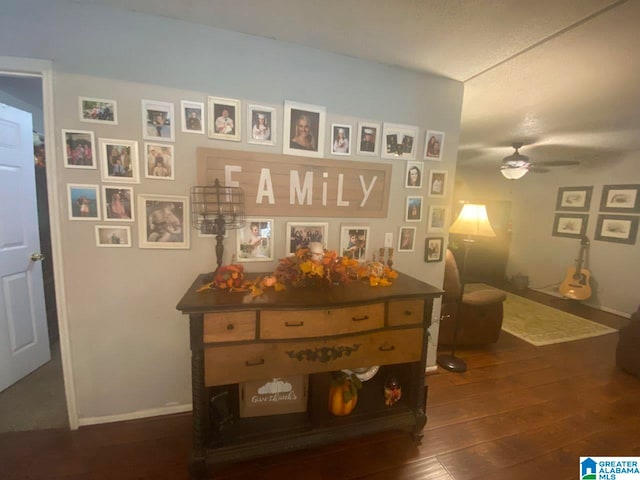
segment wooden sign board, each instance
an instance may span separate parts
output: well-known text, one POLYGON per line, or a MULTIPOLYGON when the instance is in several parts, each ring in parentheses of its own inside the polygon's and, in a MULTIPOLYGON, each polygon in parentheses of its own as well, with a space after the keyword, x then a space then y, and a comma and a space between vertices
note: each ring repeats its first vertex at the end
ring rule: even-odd
POLYGON ((275 154, 206 148, 197 148, 198 171, 197 186, 212 185, 218 178, 222 185, 242 188, 245 195, 245 214, 249 216, 338 217, 383 218, 387 216, 392 166, 387 163, 383 163, 322 159, 275 154))

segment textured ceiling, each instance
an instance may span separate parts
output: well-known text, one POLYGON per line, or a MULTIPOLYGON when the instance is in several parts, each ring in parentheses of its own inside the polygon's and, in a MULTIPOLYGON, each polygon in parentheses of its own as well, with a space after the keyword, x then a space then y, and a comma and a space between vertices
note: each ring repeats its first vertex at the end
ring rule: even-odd
POLYGON ((184 0, 180 2, 151 0, 70 0, 79 3, 92 3, 172 18, 275 39, 448 77, 465 83, 459 163, 462 168, 484 167, 497 168, 503 157, 511 152, 510 143, 521 140, 525 145, 521 151, 537 161, 578 159, 585 165, 595 162, 613 161, 626 152, 640 149, 640 27, 640 0, 491 0, 325 0, 312 2, 308 0, 184 0))

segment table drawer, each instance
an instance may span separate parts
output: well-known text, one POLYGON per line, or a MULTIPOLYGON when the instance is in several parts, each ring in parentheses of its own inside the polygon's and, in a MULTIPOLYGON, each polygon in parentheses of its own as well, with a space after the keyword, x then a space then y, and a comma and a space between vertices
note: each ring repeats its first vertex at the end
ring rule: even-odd
POLYGON ((388 325, 393 326, 419 324, 423 324, 424 302, 422 299, 410 299, 408 300, 390 301, 388 305, 388 325))
POLYGON ((374 365, 381 365, 420 361, 422 348, 423 334, 422 328, 374 332, 370 334, 354 335, 335 339, 279 342, 264 342, 231 346, 210 346, 205 349, 205 385, 210 386, 256 380, 277 376, 284 376, 313 373, 374 365))
POLYGON ((298 310, 294 311, 282 310, 262 310, 260 317, 260 339, 287 339, 336 335, 360 332, 384 327, 384 304, 374 304, 343 308, 320 310, 298 310))
POLYGON ((256 327, 256 315, 255 311, 240 311, 238 312, 216 313, 208 313, 204 315, 203 339, 204 343, 251 340, 255 339, 256 327))

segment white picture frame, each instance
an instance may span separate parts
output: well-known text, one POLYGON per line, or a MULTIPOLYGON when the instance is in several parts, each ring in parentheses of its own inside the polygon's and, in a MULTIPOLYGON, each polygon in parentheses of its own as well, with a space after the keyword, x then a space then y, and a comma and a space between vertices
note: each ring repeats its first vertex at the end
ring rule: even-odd
POLYGON ((67 184, 68 212, 69 216, 69 220, 80 221, 97 221, 101 220, 101 204, 98 184, 67 184))
POLYGON ((241 138, 242 123, 241 100, 210 96, 208 98, 208 137, 214 139, 239 142, 241 138))
POLYGON ((110 222, 135 222, 134 195, 133 187, 110 185, 103 185, 102 188, 103 221, 110 222))
POLYGON ((145 174, 145 178, 156 180, 175 180, 175 165, 174 144, 144 142, 144 157, 143 166, 145 174))
POLYGON ((379 148, 381 133, 381 124, 374 122, 363 122, 358 122, 357 150, 357 155, 362 156, 370 156, 379 157, 379 148))
POLYGON ((140 182, 139 169, 138 146, 138 142, 129 140, 118 139, 100 138, 99 143, 101 170, 101 178, 103 182, 110 183, 134 183, 136 184, 140 182))
POLYGON ((339 255, 348 257, 361 262, 365 262, 369 256, 370 226, 348 225, 342 225, 341 227, 339 255))
POLYGON ((205 123, 206 119, 205 114, 205 107, 203 102, 198 102, 186 100, 181 100, 181 130, 183 133, 200 134, 205 134, 205 123))
POLYGON ((249 104, 247 107, 247 142, 251 144, 274 146, 276 145, 277 131, 277 112, 276 108, 261 105, 249 104))
POLYGON ((245 218, 245 227, 238 230, 236 234, 236 258, 238 262, 266 262, 275 260, 274 252, 275 240, 275 235, 274 220, 269 218, 245 218))
POLYGON ((430 170, 429 174, 428 193, 428 197, 444 198, 446 195, 447 189, 448 171, 442 170, 430 170))
POLYGON ((315 157, 323 157, 324 153, 326 114, 326 108, 322 106, 301 103, 285 100, 284 105, 283 150, 283 154, 300 156, 315 157))
POLYGON ((428 210, 427 229, 427 233, 445 233, 447 229, 448 207, 440 205, 431 205, 428 210))
POLYGON ((329 223, 325 222, 286 222, 286 256, 294 255, 298 248, 306 248, 312 242, 318 242, 323 244, 323 248, 327 250, 329 223))
POLYGON ((152 100, 141 99, 142 116, 141 114, 143 139, 147 140, 171 142, 175 142, 175 122, 174 103, 152 100))
POLYGON ((138 194, 137 198, 138 222, 138 248, 159 249, 190 249, 189 236, 190 231, 189 200, 187 196, 138 194))
POLYGON ((382 141, 383 146, 381 156, 382 158, 391 159, 415 160, 418 141, 419 128, 417 126, 388 123, 384 122, 382 141))
POLYGON ((442 159, 444 149, 445 133, 441 131, 431 130, 427 130, 425 136, 424 159, 434 161, 441 161, 442 159))
POLYGON ((131 237, 131 226, 113 225, 96 225, 95 228, 96 247, 119 248, 129 248, 132 246, 131 237))
POLYGON ((62 140, 64 164, 65 168, 80 169, 97 169, 97 154, 95 140, 95 136, 93 131, 79 130, 72 130, 62 129, 62 140))
POLYGON ((417 227, 401 226, 399 229, 397 252, 412 252, 415 250, 415 246, 417 227))
POLYGON ((341 124, 331 124, 331 154, 339 156, 350 156, 352 151, 352 129, 351 125, 341 124))
POLYGON ((424 163, 420 161, 407 161, 406 167, 405 182, 405 188, 418 189, 422 188, 424 175, 424 163))
POLYGON ((405 215, 405 222, 418 222, 422 221, 422 216, 424 200, 423 196, 407 196, 406 200, 405 215))
POLYGON ((114 100, 99 98, 78 96, 79 108, 79 118, 81 122, 109 125, 118 125, 118 115, 117 102, 114 100))

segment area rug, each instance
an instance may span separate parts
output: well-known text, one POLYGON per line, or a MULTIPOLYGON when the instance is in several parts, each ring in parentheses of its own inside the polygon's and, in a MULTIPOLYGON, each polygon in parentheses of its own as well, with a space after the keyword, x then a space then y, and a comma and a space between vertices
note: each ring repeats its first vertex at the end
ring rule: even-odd
MULTIPOLYGON (((504 313, 502 329, 507 332, 535 346, 540 346, 572 341, 613 333, 618 330, 606 326, 507 292, 505 292, 507 296, 504 306, 504 313)), ((464 292, 469 292, 485 288, 494 288, 483 284, 467 284, 464 292)))

